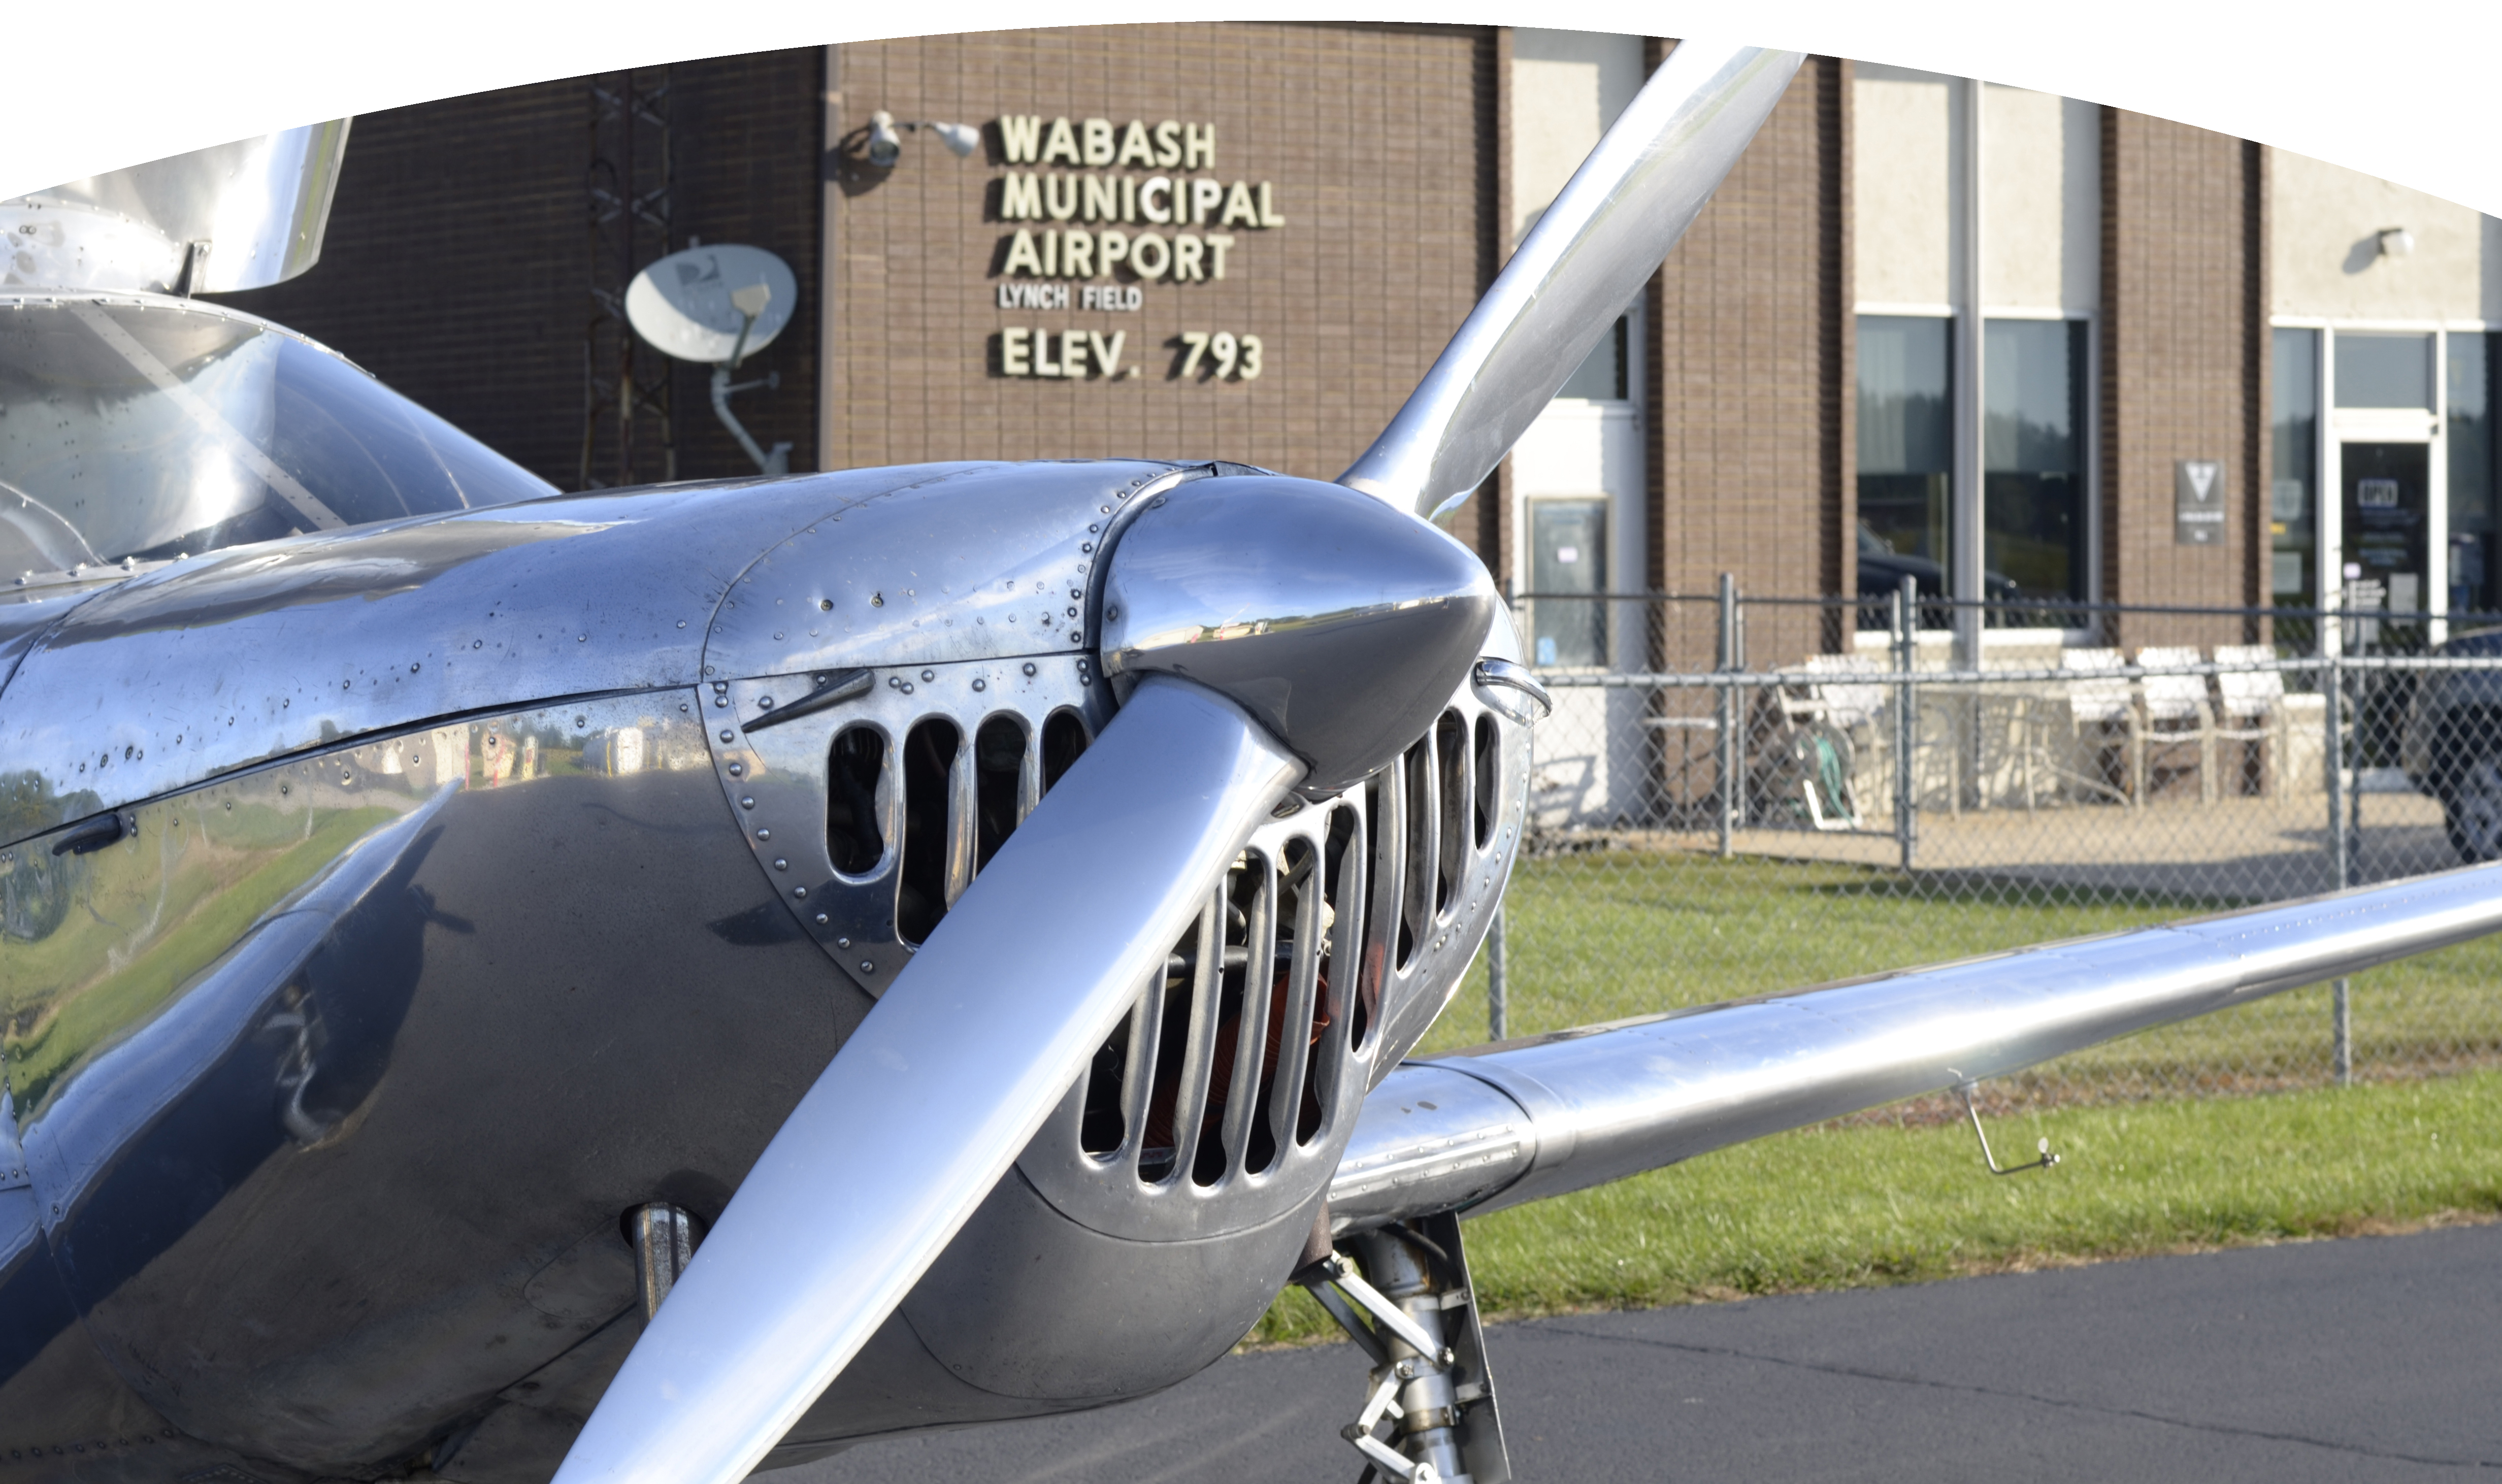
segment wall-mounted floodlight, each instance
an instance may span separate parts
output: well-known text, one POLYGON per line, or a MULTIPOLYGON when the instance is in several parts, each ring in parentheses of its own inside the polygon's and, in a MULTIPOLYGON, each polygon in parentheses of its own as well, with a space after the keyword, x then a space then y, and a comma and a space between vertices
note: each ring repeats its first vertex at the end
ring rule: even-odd
POLYGON ((712 365, 711 399, 716 415, 764 475, 788 474, 790 442, 776 443, 769 453, 760 447, 732 413, 727 402, 731 393, 760 387, 778 388, 778 374, 734 385, 729 376, 747 355, 762 350, 788 325, 796 304, 796 280, 787 263, 766 250, 735 244, 693 247, 659 259, 635 276, 626 292, 624 305, 629 321, 643 339, 671 357, 712 365))
POLYGON ((2384 257, 2401 257, 2411 253, 2415 247, 2415 238, 2412 231, 2402 226, 2382 228, 2377 234, 2379 255, 2384 257))
POLYGON ((878 169, 892 169, 899 159, 902 131, 931 130, 951 153, 960 158, 969 156, 980 144, 980 132, 976 126, 961 123, 937 121, 898 121, 886 110, 872 112, 866 149, 867 161, 878 169))
POLYGON ((880 109, 872 114, 867 154, 870 164, 881 169, 892 168, 899 156, 901 141, 893 115, 880 109))

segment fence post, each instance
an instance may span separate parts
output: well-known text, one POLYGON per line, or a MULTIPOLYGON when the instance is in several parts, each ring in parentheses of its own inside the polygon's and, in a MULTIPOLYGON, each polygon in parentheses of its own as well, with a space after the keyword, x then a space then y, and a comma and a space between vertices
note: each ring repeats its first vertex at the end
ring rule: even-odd
POLYGON ((1500 899, 1490 925, 1487 943, 1488 986, 1488 1040, 1501 1041, 1507 1037, 1507 972, 1505 909, 1500 899))
MULTIPOLYGON (((1735 682, 1725 679, 1720 682, 1719 729, 1721 745, 1718 853, 1723 860, 1734 856, 1734 832, 1741 823, 1744 786, 1741 774, 1744 749, 1739 733, 1737 691, 1735 682)), ((1725 572, 1719 575, 1718 598, 1719 668, 1725 675, 1736 671, 1740 663, 1739 612, 1734 574, 1725 572)))
MULTIPOLYGON (((2341 890, 2351 884, 2351 849, 2346 794, 2348 784, 2346 761, 2342 655, 2343 643, 2322 644, 2325 655, 2325 741, 2332 879, 2334 887, 2341 890)), ((2350 1086, 2351 1078, 2350 1017, 2350 980, 2340 976, 2332 985, 2332 1075, 2337 1086, 2350 1086)))
POLYGON ((1916 667, 1917 626, 1916 579, 1907 573, 1893 595, 1893 623, 1896 670, 1905 678, 1896 686, 1895 743, 1895 825, 1900 869, 1907 874, 1913 869, 1916 839, 1916 774, 1913 755, 1917 735, 1916 703, 1910 677, 1916 667))
POLYGON ((2347 787, 2343 708, 2343 676, 2339 654, 2333 651, 2324 657, 2324 704, 2329 838, 2332 888, 2342 890, 2350 884, 2350 843, 2348 832, 2347 787))
POLYGON ((2342 1087, 2351 1086, 2352 1077, 2350 980, 2342 977, 2334 981, 2332 993, 2332 1069, 2335 1085, 2342 1087))

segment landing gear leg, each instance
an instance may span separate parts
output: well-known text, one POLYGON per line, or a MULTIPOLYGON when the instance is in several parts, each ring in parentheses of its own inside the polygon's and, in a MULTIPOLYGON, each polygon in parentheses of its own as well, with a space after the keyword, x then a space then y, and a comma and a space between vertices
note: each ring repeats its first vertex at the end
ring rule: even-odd
POLYGON ((1366 1476, 1410 1484, 1508 1484, 1510 1473, 1457 1218, 1445 1215, 1356 1235, 1296 1276, 1372 1361, 1366 1406, 1341 1433, 1367 1459, 1366 1476))

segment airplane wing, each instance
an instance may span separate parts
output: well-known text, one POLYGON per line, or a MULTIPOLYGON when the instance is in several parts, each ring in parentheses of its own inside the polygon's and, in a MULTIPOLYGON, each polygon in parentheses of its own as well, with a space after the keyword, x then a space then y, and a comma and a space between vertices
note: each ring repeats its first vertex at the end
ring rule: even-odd
POLYGON ((2002 1075, 2097 1043, 2474 938, 2502 928, 2502 862, 2228 914, 1538 1037, 1403 1064, 1372 1095, 1330 1190, 1333 1227, 1345 1233, 1452 1211, 1483 1212, 1609 1182, 1735 1143, 2002 1075))

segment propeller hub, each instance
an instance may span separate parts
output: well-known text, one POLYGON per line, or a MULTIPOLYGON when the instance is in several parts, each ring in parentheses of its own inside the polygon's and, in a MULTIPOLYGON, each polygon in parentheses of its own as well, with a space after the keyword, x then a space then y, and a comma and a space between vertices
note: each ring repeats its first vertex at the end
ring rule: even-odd
POLYGON ((1102 587, 1101 663, 1107 676, 1169 673, 1212 688, 1241 705, 1305 762, 1309 771, 1301 791, 1315 798, 1339 792, 1386 765, 1429 727, 1482 653, 1502 599, 1475 555, 1425 521, 1343 487, 1271 474, 1197 481, 1158 496, 1129 525, 1112 555, 1102 587))

